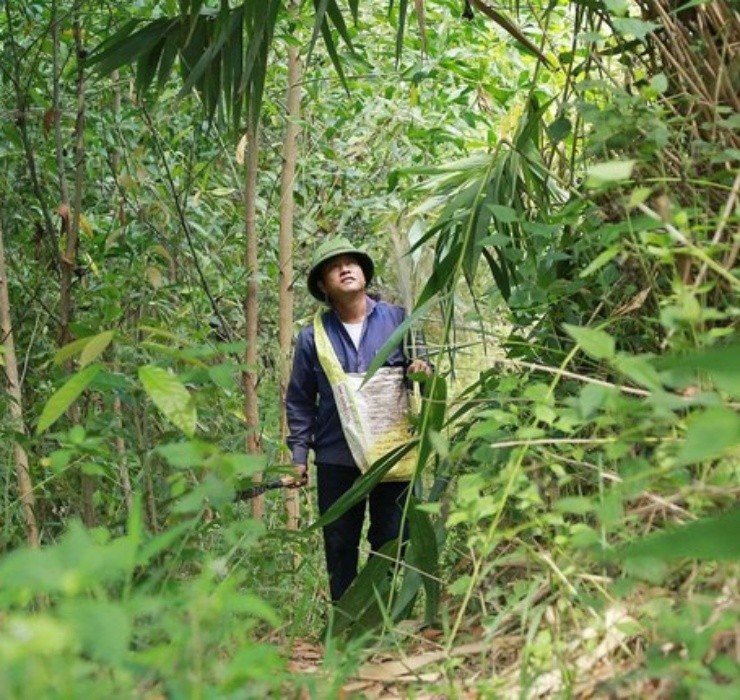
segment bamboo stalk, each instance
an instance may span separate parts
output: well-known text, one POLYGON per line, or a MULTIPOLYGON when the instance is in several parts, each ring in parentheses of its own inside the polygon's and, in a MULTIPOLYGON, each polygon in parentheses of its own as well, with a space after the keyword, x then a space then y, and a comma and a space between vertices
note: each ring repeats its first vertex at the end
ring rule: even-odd
MULTIPOLYGON (((2 228, 0 224, 0 329, 4 351, 2 357, 8 388, 11 424, 16 433, 24 435, 26 431, 23 419, 23 408, 22 393, 19 377, 10 312, 10 305, 2 228)), ((35 512, 35 505, 28 456, 24 448, 18 441, 13 442, 19 497, 22 507, 27 539, 29 546, 38 548, 40 541, 35 512)))
MULTIPOLYGON (((244 359, 246 368, 242 373, 242 384, 244 396, 244 414, 246 430, 245 443, 246 452, 250 454, 260 453, 259 418, 257 389, 258 375, 256 370, 258 361, 258 315, 259 269, 256 220, 257 171, 259 164, 259 128, 251 111, 254 107, 250 104, 249 126, 247 133, 246 170, 244 192, 245 253, 244 264, 247 275, 247 282, 243 306, 245 322, 246 344, 244 359)), ((252 502, 252 516, 259 521, 264 517, 264 503, 262 498, 255 498, 252 502)), ((256 474, 254 480, 259 482, 263 477, 256 474)))
MULTIPOLYGON (((282 407, 280 428, 281 442, 285 444, 288 432, 287 421, 285 410, 285 399, 291 369, 290 360, 293 330, 293 285, 294 281, 293 258, 293 229, 295 205, 294 198, 294 184, 297 162, 297 147, 301 102, 302 67, 298 49, 294 44, 289 43, 287 49, 288 71, 287 104, 287 120, 283 145, 283 161, 281 177, 280 222, 279 245, 279 379, 281 403, 282 407)), ((297 530, 299 521, 299 503, 297 490, 289 489, 285 494, 287 517, 287 529, 297 530)), ((294 0, 290 4, 290 12, 296 14, 298 6, 294 0)))

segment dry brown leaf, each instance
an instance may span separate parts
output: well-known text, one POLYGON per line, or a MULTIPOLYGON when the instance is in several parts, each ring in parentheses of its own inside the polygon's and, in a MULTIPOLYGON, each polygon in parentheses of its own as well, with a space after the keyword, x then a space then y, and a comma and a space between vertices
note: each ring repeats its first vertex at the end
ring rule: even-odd
POLYGON ((363 664, 356 673, 357 678, 365 680, 391 681, 400 677, 408 675, 429 664, 457 656, 468 656, 490 649, 492 645, 488 642, 477 642, 472 644, 463 645, 448 652, 442 651, 428 652, 399 661, 394 661, 378 664, 363 664))
POLYGON ((246 153, 248 142, 248 137, 246 132, 241 138, 237 146, 235 156, 237 163, 241 166, 245 165, 246 157, 246 153))
POLYGON ((643 305, 649 294, 652 288, 649 286, 638 293, 633 299, 617 308, 613 315, 617 316, 621 316, 640 309, 643 305))

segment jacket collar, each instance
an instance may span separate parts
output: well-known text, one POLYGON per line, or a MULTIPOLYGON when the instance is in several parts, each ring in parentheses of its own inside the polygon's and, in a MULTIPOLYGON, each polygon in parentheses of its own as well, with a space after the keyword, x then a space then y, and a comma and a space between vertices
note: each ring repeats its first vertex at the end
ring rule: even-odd
MULTIPOLYGON (((378 302, 371 297, 365 294, 366 304, 366 314, 365 319, 369 318, 374 311, 378 303, 378 302)), ((341 323, 341 320, 336 312, 332 306, 330 309, 330 315, 334 317, 337 321, 341 323)))

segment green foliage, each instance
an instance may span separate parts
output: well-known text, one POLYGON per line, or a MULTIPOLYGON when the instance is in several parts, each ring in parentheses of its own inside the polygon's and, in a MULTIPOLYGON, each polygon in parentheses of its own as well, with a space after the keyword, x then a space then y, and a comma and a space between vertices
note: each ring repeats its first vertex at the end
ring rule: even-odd
POLYGON ((189 393, 186 388, 174 375, 159 367, 148 365, 139 368, 138 373, 145 391, 166 417, 170 420, 189 437, 193 436, 197 421, 196 410, 189 393))
POLYGON ((101 370, 101 365, 91 365, 73 376, 58 390, 52 396, 44 407, 37 425, 37 433, 42 433, 67 411, 70 406, 91 383, 101 370))
POLYGON ((516 635, 518 654, 507 674, 484 654, 471 674, 449 662, 443 695, 456 693, 455 673, 475 678, 482 696, 518 696, 562 673, 550 694, 579 694, 582 669, 599 665, 597 637, 616 599, 631 616, 611 631, 625 634, 610 652, 624 676, 589 692, 646 695, 661 683, 670 695, 718 697, 739 680, 731 639, 739 617, 727 594, 736 575, 740 371, 738 365, 735 239, 738 149, 730 103, 721 97, 725 79, 698 95, 660 48, 690 10, 703 18, 680 26, 689 48, 677 60, 704 75, 730 49, 728 28, 706 40, 700 28, 711 25, 701 2, 664 18, 642 1, 640 17, 623 1, 518 7, 517 24, 497 11, 462 22, 457 2, 424 3, 425 18, 406 2, 393 5, 399 33, 389 37, 386 3, 319 1, 288 17, 277 2, 136 4, 104 10, 58 2, 59 67, 51 59, 51 6, 7 2, 0 22, 0 97, 5 118, 0 127, 0 185, 16 350, 23 363, 24 419, 39 416, 34 435, 2 432, 3 486, 0 574, 0 696, 237 696, 247 685, 257 698, 307 688, 316 698, 337 694, 368 644, 398 639, 395 622, 408 617, 439 626, 450 651, 471 630, 495 641, 516 635), (328 514, 314 520, 310 497, 305 538, 285 537, 279 497, 267 498, 269 536, 233 499, 243 482, 278 462, 280 400, 276 379, 277 199, 285 40, 300 46, 306 69, 300 169, 295 181, 297 317, 313 313, 303 295, 306 252, 323 235, 340 229, 373 252, 381 291, 405 284, 415 307, 393 341, 425 325, 435 366, 410 449, 419 449, 415 489, 405 509, 411 537, 401 558, 396 543, 369 561, 335 614, 325 652, 328 683, 287 676, 272 631, 283 623, 286 637, 318 633, 326 609, 317 531, 325 521, 364 497, 402 453, 382 459, 328 514), (242 264, 242 174, 229 133, 201 121, 226 114, 239 127, 245 106, 261 104, 262 143, 258 205, 261 261, 260 378, 265 456, 243 456, 241 307, 246 273, 242 264), (63 175, 71 185, 76 166, 66 141, 75 128, 73 13, 83 18, 95 79, 87 84, 81 232, 74 286, 73 342, 58 349, 58 206, 63 175), (29 455, 44 549, 22 549, 23 509, 14 487, 11 446, 17 440, 29 455), (82 477, 93 479, 92 516, 105 527, 83 528, 82 477), (408 247, 409 274, 393 269, 390 240, 400 250, 408 247), (49 77, 60 73, 60 108, 50 103, 49 77), (517 44, 492 32, 495 21, 517 44), (56 153, 55 116, 64 142, 56 153))
POLYGON ((162 693, 226 693, 247 681, 264 693, 281 685, 284 662, 273 646, 250 639, 262 625, 275 626, 281 622, 274 608, 248 590, 249 574, 228 555, 215 552, 186 577, 170 578, 175 569, 185 570, 188 560, 183 556, 188 541, 204 534, 201 518, 191 518, 156 538, 143 531, 140 499, 136 502, 123 536, 113 537, 104 530, 89 531, 74 522, 58 543, 43 550, 18 550, 6 556, 0 565, 0 608, 4 618, 0 631, 0 688, 4 697, 63 697, 76 692, 131 694, 144 686, 162 693))

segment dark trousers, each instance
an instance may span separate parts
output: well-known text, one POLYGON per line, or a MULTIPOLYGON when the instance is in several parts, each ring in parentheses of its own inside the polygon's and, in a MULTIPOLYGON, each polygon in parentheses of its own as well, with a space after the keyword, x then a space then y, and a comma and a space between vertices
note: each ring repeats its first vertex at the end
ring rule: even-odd
MULTIPOLYGON (((369 501, 370 519, 368 540, 373 551, 377 551, 386 543, 398 537, 409 483, 405 482, 380 482, 365 498, 323 528, 326 561, 332 601, 338 601, 357 575, 358 553, 366 506, 369 501)), ((358 468, 339 465, 317 464, 317 482, 319 513, 323 514, 349 489, 361 474, 358 468)))

